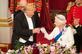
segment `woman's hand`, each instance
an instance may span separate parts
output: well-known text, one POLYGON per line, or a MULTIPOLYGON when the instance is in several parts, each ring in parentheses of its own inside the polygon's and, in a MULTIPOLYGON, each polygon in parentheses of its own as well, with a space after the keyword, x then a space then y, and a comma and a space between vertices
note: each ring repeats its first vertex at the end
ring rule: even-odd
POLYGON ((41 29, 41 32, 45 34, 46 32, 46 30, 43 26, 41 29))

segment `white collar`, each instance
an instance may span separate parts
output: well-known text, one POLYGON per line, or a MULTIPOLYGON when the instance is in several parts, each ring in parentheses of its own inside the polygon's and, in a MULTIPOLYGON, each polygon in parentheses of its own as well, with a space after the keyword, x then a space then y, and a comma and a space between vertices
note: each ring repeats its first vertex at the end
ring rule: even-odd
POLYGON ((29 29, 33 29, 34 28, 33 25, 32 18, 27 16, 26 13, 24 13, 26 17, 28 23, 29 29))

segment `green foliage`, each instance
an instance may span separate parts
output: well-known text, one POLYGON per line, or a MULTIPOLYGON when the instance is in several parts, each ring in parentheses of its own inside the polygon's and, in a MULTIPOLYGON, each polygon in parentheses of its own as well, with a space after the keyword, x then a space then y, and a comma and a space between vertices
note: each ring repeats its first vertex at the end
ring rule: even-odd
POLYGON ((16 50, 20 48, 20 47, 24 45, 20 42, 16 40, 16 42, 14 43, 16 43, 14 51, 15 50, 16 50))

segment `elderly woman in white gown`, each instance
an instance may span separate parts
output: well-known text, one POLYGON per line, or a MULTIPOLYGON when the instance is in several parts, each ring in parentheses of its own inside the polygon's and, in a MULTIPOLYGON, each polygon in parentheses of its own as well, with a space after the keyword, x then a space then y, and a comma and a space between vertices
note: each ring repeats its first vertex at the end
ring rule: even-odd
POLYGON ((54 37, 55 42, 61 43, 60 44, 60 45, 67 48, 67 49, 71 47, 72 47, 73 43, 74 45, 74 40, 72 28, 66 25, 66 19, 64 15, 58 14, 55 16, 55 23, 54 23, 56 26, 50 34, 47 33, 45 28, 41 28, 42 33, 44 33, 44 37, 49 40, 53 39, 54 37))

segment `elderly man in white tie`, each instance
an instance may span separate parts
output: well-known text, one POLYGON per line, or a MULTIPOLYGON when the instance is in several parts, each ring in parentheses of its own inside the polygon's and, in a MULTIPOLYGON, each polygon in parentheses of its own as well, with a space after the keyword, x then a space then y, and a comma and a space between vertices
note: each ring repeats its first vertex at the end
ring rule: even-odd
POLYGON ((13 29, 12 42, 13 48, 16 49, 20 48, 22 46, 27 45, 32 45, 32 44, 36 43, 36 33, 39 33, 40 32, 40 28, 39 27, 40 23, 38 22, 40 22, 38 18, 34 15, 35 9, 35 4, 33 3, 28 3, 25 7, 25 8, 22 12, 18 13, 14 19, 14 25, 13 29), (17 46, 18 44, 19 42, 20 44, 19 45, 21 46, 17 46))

